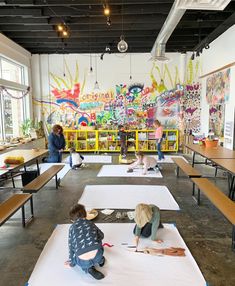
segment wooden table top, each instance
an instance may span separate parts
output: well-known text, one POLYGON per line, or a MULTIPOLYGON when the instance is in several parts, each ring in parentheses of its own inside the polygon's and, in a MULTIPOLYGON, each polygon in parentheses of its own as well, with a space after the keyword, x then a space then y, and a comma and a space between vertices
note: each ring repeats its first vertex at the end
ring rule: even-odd
POLYGON ((194 144, 185 144, 185 147, 197 153, 206 158, 211 159, 235 159, 235 151, 219 146, 215 147, 206 147, 202 145, 194 144))
POLYGON ((32 161, 38 158, 47 154, 48 152, 48 150, 44 149, 40 149, 36 150, 36 149, 29 150, 23 149, 19 149, 21 150, 13 150, 8 152, 1 155, 0 156, 0 166, 5 166, 4 159, 9 156, 24 157, 24 163, 17 165, 13 165, 8 169, 7 170, 3 169, 0 170, 0 176, 12 170, 19 168, 32 161))
POLYGON ((224 169, 234 174, 235 174, 235 159, 213 159, 212 161, 223 168, 224 169))

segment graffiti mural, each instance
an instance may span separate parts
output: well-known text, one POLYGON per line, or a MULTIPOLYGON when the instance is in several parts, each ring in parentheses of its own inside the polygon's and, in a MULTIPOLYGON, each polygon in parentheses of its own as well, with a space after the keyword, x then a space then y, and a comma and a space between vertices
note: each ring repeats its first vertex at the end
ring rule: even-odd
POLYGON ((211 130, 216 136, 223 137, 224 131, 225 112, 225 105, 219 104, 221 105, 210 105, 209 110, 209 130, 211 130))
POLYGON ((208 104, 212 104, 214 105, 218 104, 222 104, 228 101, 229 100, 230 84, 230 69, 227 69, 227 70, 216 73, 212 75, 207 78, 206 89, 206 96, 208 104))
MULTIPOLYGON (((184 122, 184 114, 188 123, 190 122, 190 128, 196 131, 198 123, 198 112, 192 109, 200 103, 192 104, 193 98, 199 98, 200 89, 196 90, 196 86, 192 85, 193 90, 190 90, 190 84, 186 85, 180 82, 177 66, 172 76, 167 64, 162 65, 161 69, 154 62, 150 72, 148 81, 150 84, 139 82, 129 84, 121 83, 103 92, 100 91, 84 92, 86 84, 86 75, 81 81, 78 76, 78 63, 76 63, 76 70, 73 78, 66 63, 66 76, 60 77, 55 74, 50 73, 50 94, 42 100, 34 98, 34 104, 40 113, 42 110, 44 117, 49 125, 60 123, 66 128, 77 129, 81 126, 91 126, 95 125, 99 128, 115 129, 120 124, 124 124, 130 129, 148 129, 153 127, 154 120, 158 118, 165 128, 178 128, 183 130, 184 122), (189 97, 189 103, 186 102, 189 97)), ((190 76, 188 82, 192 81, 192 76, 190 76)))

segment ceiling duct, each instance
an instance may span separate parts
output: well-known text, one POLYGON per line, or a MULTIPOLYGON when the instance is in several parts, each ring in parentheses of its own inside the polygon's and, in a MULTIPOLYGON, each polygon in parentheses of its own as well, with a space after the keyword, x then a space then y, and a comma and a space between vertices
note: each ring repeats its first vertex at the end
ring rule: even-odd
POLYGON ((175 0, 166 20, 163 25, 161 30, 159 33, 151 51, 151 60, 165 61, 169 60, 165 55, 166 44, 171 35, 181 19, 187 9, 208 10, 223 10, 228 4, 232 0, 175 0))

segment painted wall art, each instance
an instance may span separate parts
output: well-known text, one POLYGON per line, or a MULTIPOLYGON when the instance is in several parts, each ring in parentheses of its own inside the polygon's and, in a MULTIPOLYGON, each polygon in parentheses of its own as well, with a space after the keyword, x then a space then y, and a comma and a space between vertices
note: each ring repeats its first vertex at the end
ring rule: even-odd
POLYGON ((208 104, 216 105, 217 104, 222 104, 228 101, 229 100, 230 86, 230 69, 226 69, 228 70, 221 71, 217 73, 215 73, 210 76, 208 76, 206 84, 206 96, 208 104))
POLYGON ((211 130, 216 136, 223 137, 224 131, 225 113, 225 105, 223 104, 219 104, 217 105, 210 105, 209 108, 209 130, 211 130))
POLYGON ((78 75, 78 63, 76 63, 76 69, 74 75, 72 75, 67 64, 65 65, 66 71, 66 76, 60 76, 50 73, 50 95, 45 95, 43 100, 34 98, 35 109, 43 110, 43 116, 49 126, 60 122, 65 128, 74 129, 78 129, 82 126, 96 126, 103 129, 117 129, 118 124, 124 124, 130 129, 152 129, 155 118, 159 119, 165 128, 173 128, 183 129, 184 114, 190 124, 190 129, 197 130, 198 123, 198 110, 193 110, 200 102, 200 89, 193 85, 191 91, 189 86, 180 82, 177 67, 172 74, 167 65, 160 67, 154 63, 149 75, 148 83, 141 82, 123 83, 117 83, 116 86, 110 86, 109 90, 104 91, 94 90, 91 92, 85 92, 87 83, 86 76, 81 80, 78 75), (191 103, 186 104, 185 91, 187 96, 191 98, 191 103), (197 100, 193 105, 193 98, 197 100))

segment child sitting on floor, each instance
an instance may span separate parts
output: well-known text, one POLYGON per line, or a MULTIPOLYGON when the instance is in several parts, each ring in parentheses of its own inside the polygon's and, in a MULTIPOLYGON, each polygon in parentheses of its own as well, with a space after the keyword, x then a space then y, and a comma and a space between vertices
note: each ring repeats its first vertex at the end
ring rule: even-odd
POLYGON ((135 157, 136 155, 137 160, 132 164, 128 166, 128 168, 127 172, 132 172, 134 168, 138 166, 139 165, 144 165, 143 171, 143 175, 146 175, 148 170, 153 170, 158 171, 159 169, 159 165, 158 167, 157 162, 155 158, 144 155, 143 152, 139 152, 141 151, 137 152, 136 151, 135 157))
POLYGON ((93 222, 86 219, 87 214, 84 206, 80 204, 75 204, 71 209, 69 214, 71 219, 73 223, 69 229, 69 237, 68 241, 69 251, 69 260, 65 262, 65 266, 72 267, 76 265, 81 266, 82 270, 91 275, 95 279, 99 280, 104 278, 104 274, 97 270, 96 270, 95 266, 98 265, 101 267, 104 265, 105 261, 103 254, 104 250, 102 244, 102 240, 104 237, 103 233, 93 222))
POLYGON ((82 160, 84 160, 84 157, 78 153, 76 152, 74 148, 70 148, 70 155, 69 159, 70 167, 73 169, 77 169, 82 166, 82 160))

